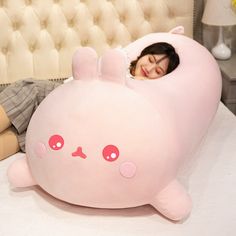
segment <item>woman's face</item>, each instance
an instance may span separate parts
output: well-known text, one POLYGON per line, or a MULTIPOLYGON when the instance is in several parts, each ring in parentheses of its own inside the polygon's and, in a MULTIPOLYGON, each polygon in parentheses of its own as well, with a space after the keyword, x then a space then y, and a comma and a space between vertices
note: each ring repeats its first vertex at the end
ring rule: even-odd
POLYGON ((137 79, 157 79, 165 75, 166 74, 169 62, 169 58, 164 54, 147 54, 139 59, 136 65, 134 72, 132 73, 135 77, 137 79))

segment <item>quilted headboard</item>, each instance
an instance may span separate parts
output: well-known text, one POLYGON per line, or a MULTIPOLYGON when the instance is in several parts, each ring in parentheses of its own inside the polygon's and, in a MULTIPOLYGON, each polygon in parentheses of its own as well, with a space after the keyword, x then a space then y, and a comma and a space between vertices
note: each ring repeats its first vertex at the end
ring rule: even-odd
POLYGON ((199 1, 187 0, 100 0, 5 0, 0 0, 0 84, 10 83, 20 79, 32 77, 34 78, 47 79, 63 78, 71 76, 71 58, 74 51, 81 46, 91 46, 95 48, 99 54, 109 47, 123 46, 144 35, 152 32, 167 31, 177 25, 183 25, 187 35, 191 37, 195 36, 194 25, 197 25, 197 14, 199 11, 199 1))

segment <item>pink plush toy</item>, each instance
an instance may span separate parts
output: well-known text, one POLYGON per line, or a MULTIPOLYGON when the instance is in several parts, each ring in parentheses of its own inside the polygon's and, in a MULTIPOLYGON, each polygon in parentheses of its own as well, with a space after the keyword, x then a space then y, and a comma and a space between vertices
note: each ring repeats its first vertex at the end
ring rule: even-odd
POLYGON ((90 48, 80 48, 73 57, 73 72, 74 80, 60 86, 51 93, 40 105, 33 116, 28 129, 26 143, 26 158, 15 161, 9 168, 8 175, 10 182, 16 187, 24 187, 36 184, 55 197, 70 203, 91 207, 106 208, 124 208, 150 204, 165 216, 173 220, 179 220, 184 218, 191 212, 191 201, 188 194, 176 178, 178 170, 185 158, 189 156, 197 147, 208 127, 217 109, 221 92, 221 76, 217 64, 209 52, 202 46, 195 41, 180 34, 184 30, 180 26, 167 33, 156 33, 148 35, 134 42, 125 48, 130 60, 136 59, 136 57, 144 47, 153 43, 164 41, 174 45, 180 57, 180 64, 176 70, 160 79, 156 80, 137 80, 126 78, 127 60, 124 53, 118 50, 110 50, 98 60, 96 53, 90 48))

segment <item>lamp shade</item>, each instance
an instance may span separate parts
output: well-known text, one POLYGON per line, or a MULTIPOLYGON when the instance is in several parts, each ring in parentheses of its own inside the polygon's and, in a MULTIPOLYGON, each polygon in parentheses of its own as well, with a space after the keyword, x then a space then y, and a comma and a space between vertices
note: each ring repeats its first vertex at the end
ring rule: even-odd
POLYGON ((207 0, 205 7, 203 16, 202 18, 202 22, 205 24, 219 26, 227 26, 236 25, 236 12, 233 10, 231 0, 207 0))

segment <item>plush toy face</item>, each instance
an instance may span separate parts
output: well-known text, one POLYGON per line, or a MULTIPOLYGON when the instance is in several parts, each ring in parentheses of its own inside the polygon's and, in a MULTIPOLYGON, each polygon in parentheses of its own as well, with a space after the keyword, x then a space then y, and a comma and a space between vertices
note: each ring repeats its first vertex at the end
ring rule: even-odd
POLYGON ((29 163, 37 183, 54 196, 72 203, 93 206, 113 207, 130 206, 143 204, 156 194, 159 186, 170 179, 171 165, 166 165, 174 155, 176 143, 172 142, 173 134, 168 127, 157 125, 163 123, 162 119, 151 105, 140 96, 125 86, 107 81, 84 81, 76 80, 61 86, 52 93, 39 108, 35 114, 30 125, 27 142, 27 152, 29 156, 29 163), (146 129, 152 123, 153 130, 146 129))

